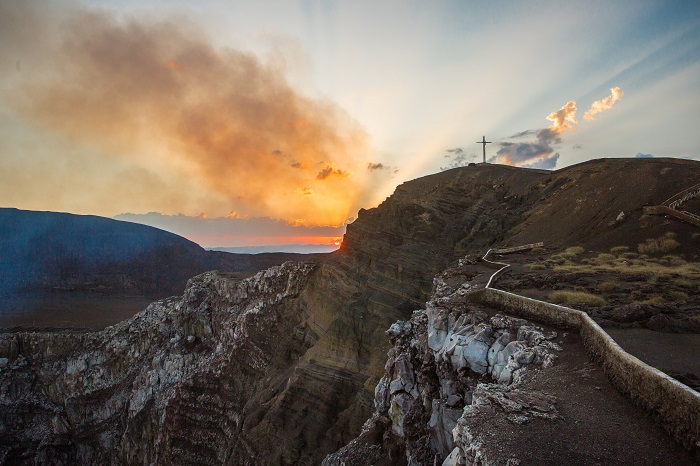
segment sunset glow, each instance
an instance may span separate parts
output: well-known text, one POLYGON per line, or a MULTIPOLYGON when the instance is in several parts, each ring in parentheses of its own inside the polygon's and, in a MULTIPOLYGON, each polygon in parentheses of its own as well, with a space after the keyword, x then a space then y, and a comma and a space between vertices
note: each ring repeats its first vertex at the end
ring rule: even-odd
POLYGON ((487 162, 552 170, 593 158, 647 155, 699 158, 695 113, 700 103, 700 10, 682 2, 595 2, 582 5, 553 2, 527 7, 516 2, 472 5, 454 1, 422 4, 352 2, 242 1, 232 5, 208 0, 192 3, 122 0, 78 0, 71 2, 25 0, 0 3, 0 200, 3 206, 110 216, 133 213, 139 222, 155 212, 161 214, 159 226, 208 244, 276 237, 263 230, 280 221, 288 241, 339 243, 343 231, 296 233, 294 226, 344 228, 361 209, 376 206, 407 180, 481 160, 481 148, 473 142, 487 135, 487 162), (236 233, 249 223, 262 229, 236 233), (185 226, 179 214, 195 223, 185 226), (209 220, 234 219, 235 224, 209 220))

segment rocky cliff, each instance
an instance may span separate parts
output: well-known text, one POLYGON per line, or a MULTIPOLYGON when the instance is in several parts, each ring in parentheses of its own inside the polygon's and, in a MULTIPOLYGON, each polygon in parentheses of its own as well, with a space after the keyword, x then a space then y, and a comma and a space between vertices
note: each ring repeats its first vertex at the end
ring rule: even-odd
MULTIPOLYGON (((432 464, 437 454, 472 455, 468 440, 450 444, 448 429, 462 418, 456 415, 469 400, 494 400, 523 402, 523 416, 554 415, 544 400, 530 399, 510 386, 523 364, 545 365, 555 350, 545 333, 526 322, 488 314, 463 302, 459 287, 433 290, 433 278, 463 256, 496 245, 539 241, 544 234, 555 246, 633 243, 641 221, 641 202, 660 202, 679 185, 700 182, 700 163, 683 161, 597 161, 551 173, 485 165, 448 171, 406 183, 377 208, 363 211, 347 231, 341 249, 316 264, 289 263, 241 281, 225 274, 207 273, 191 279, 182 297, 156 302, 130 320, 96 333, 18 333, 1 335, 0 358, 0 453, 7 463, 55 462, 78 463, 316 464, 360 435, 375 435, 371 443, 394 459, 409 457, 432 464), (620 193, 620 170, 638 193, 626 200, 620 193), (475 384, 485 376, 506 384, 486 390, 475 384), (594 192, 594 204, 567 216, 570 206, 584 204, 594 192), (632 212, 627 222, 611 225, 621 210, 632 212), (657 175, 665 169, 666 182, 646 180, 657 175), (426 421, 419 430, 406 418, 426 421)), ((661 219, 644 224, 649 235, 668 228, 661 219)))

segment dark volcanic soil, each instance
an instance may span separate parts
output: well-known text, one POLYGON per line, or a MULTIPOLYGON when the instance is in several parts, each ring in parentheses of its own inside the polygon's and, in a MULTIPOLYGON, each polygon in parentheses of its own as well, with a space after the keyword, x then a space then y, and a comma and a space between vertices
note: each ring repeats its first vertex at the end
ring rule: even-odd
POLYGON ((522 465, 663 465, 696 465, 696 460, 648 417, 614 389, 599 366, 588 358, 577 334, 568 332, 559 341, 563 348, 552 367, 528 373, 531 378, 520 388, 554 395, 557 399, 556 407, 563 419, 554 421, 534 418, 520 426, 501 415, 479 417, 469 424, 482 441, 490 458, 518 458, 522 465))

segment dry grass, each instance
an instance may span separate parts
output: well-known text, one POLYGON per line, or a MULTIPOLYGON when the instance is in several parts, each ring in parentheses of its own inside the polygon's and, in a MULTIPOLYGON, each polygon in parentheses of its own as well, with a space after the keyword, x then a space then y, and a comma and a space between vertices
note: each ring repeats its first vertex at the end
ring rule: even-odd
POLYGON ((620 286, 619 282, 615 281, 607 281, 600 283, 598 286, 599 291, 603 292, 604 293, 610 293, 614 292, 618 290, 620 286))
POLYGON ((663 264, 653 261, 631 260, 626 265, 622 265, 615 262, 582 264, 583 265, 571 264, 563 264, 554 266, 554 271, 559 272, 575 272, 591 274, 600 273, 613 273, 626 275, 633 274, 642 274, 649 278, 658 277, 666 279, 679 278, 696 281, 700 279, 700 263, 687 263, 677 266, 663 264))
POLYGON ((569 247, 565 250, 565 254, 576 256, 581 254, 585 251, 583 247, 577 246, 572 246, 574 247, 569 247))
POLYGON ((681 291, 677 291, 671 290, 666 292, 665 291, 664 296, 669 300, 678 303, 684 303, 688 301, 689 297, 687 293, 681 291))
POLYGON ((669 252, 679 247, 680 243, 674 239, 675 234, 670 232, 658 238, 649 238, 643 243, 638 244, 638 250, 640 254, 656 254, 669 252))
POLYGON ((547 266, 545 264, 537 263, 529 263, 524 265, 527 269, 534 270, 543 270, 547 269, 547 266))
POLYGON ((640 301, 635 301, 636 304, 657 305, 662 305, 666 303, 666 300, 661 296, 655 295, 657 296, 652 296, 647 299, 640 301))
POLYGON ((605 300, 598 296, 589 293, 577 291, 557 291, 550 293, 549 298, 550 301, 557 304, 572 305, 584 304, 598 306, 605 304, 605 300))
POLYGON ((616 255, 620 255, 629 251, 629 247, 627 246, 617 246, 610 249, 610 253, 616 255))

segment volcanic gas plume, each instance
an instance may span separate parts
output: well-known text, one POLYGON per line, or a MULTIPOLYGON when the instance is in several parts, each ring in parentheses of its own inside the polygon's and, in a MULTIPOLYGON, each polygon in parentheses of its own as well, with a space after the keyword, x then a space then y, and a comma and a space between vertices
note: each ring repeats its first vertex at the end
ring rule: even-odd
MULTIPOLYGON (((0 87, 2 103, 20 120, 47 128, 55 133, 89 147, 106 159, 114 159, 147 173, 158 182, 150 195, 162 203, 153 208, 177 212, 191 189, 204 201, 199 209, 220 217, 233 210, 250 215, 301 220, 309 224, 341 224, 368 200, 375 171, 365 169, 370 158, 368 136, 348 114, 331 102, 308 97, 291 88, 279 63, 263 62, 251 53, 215 47, 199 29, 183 20, 158 20, 111 16, 106 11, 31 2, 3 2, 0 6, 0 59, 11 64, 15 76, 0 87), (166 205, 155 189, 177 191, 179 196, 166 205), (21 73, 13 66, 22 57, 21 73)), ((116 210, 131 210, 129 206, 119 206, 116 210)))

